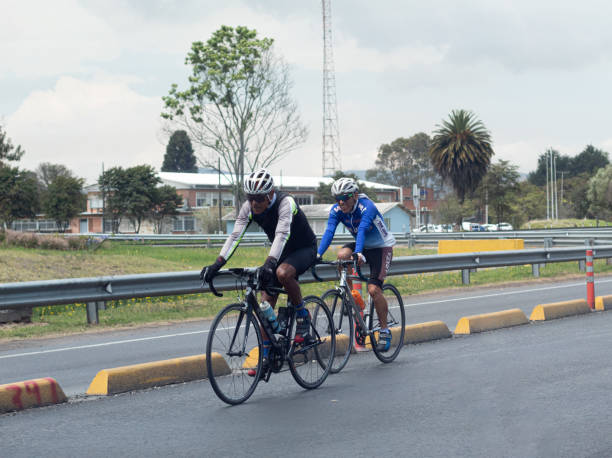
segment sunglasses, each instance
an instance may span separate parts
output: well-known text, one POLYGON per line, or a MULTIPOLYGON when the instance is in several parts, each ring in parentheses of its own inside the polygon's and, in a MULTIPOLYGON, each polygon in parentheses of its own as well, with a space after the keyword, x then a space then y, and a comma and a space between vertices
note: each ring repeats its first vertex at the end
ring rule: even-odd
POLYGON ((265 201, 267 196, 266 194, 248 194, 247 196, 247 200, 252 202, 253 201, 258 202, 256 203, 261 203, 265 201))
POLYGON ((349 193, 351 194, 338 195, 334 197, 337 202, 342 201, 346 202, 349 198, 353 197, 353 193, 349 193))

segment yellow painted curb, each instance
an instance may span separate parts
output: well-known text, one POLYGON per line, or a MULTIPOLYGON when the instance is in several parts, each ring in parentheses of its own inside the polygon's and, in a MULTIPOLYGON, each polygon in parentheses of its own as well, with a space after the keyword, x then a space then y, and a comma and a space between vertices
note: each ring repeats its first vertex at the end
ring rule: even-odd
POLYGON ((558 319, 563 317, 589 313, 590 309, 585 299, 575 300, 544 304, 540 304, 535 307, 531 313, 530 320, 535 321, 558 319))
POLYGON ((446 338, 450 338, 452 334, 449 330, 446 324, 441 321, 433 321, 410 325, 406 325, 405 328, 404 345, 435 340, 446 338))
POLYGON ((52 378, 48 377, 2 385, 0 385, 0 413, 3 413, 35 407, 66 402, 67 398, 58 383, 52 378))
POLYGON ((520 325, 529 324, 526 315, 519 309, 512 309, 503 311, 464 317, 460 318, 455 329, 454 334, 470 334, 520 325))
MULTIPOLYGON (((200 379, 208 378, 205 355, 191 356, 141 364, 101 370, 91 383, 87 391, 87 395, 107 395, 134 390, 200 379)), ((221 354, 213 353, 213 369, 216 374, 223 375, 231 372, 221 354)))
POLYGON ((612 295, 607 295, 609 296, 597 296, 595 299, 595 310, 603 311, 612 309, 612 295))

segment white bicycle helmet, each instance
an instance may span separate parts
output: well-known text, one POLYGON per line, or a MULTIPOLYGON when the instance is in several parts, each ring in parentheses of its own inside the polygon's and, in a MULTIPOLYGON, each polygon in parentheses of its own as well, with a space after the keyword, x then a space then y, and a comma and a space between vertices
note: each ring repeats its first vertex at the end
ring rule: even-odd
POLYGON ((332 184, 331 191, 332 196, 354 193, 358 192, 358 187, 354 179, 347 177, 342 177, 337 180, 332 184))
POLYGON ((272 190, 274 186, 274 184, 272 176, 268 170, 262 168, 253 172, 245 179, 244 184, 244 192, 248 194, 266 194, 272 190))

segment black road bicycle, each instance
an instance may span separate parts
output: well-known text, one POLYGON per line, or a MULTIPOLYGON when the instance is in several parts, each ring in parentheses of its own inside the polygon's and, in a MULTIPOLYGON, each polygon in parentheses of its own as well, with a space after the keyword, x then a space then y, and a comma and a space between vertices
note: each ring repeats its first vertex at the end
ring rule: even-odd
MULTIPOLYGON (((332 315, 323 301, 315 296, 304 297, 304 304, 311 314, 310 338, 298 343, 295 339, 295 308, 288 303, 288 307, 277 307, 279 312, 279 322, 282 326, 280 334, 274 334, 270 324, 261 311, 256 292, 264 290, 270 294, 287 294, 282 288, 269 287, 263 288, 258 277, 259 268, 234 268, 219 271, 216 275, 230 275, 236 279, 236 291, 244 291, 244 296, 239 302, 227 306, 220 311, 212 323, 207 340, 206 363, 210 383, 218 397, 225 402, 233 405, 242 403, 251 396, 260 380, 269 381, 272 372, 281 372, 286 362, 295 381, 305 389, 314 389, 321 385, 330 372, 335 350, 335 335, 332 331, 332 315), (261 326, 269 337, 271 343, 267 367, 263 367, 262 361, 263 349, 261 326)), ((217 296, 223 296, 215 289, 212 279, 209 284, 211 292, 217 296)))
MULTIPOLYGON (((355 303, 347 279, 352 278, 367 282, 368 278, 363 276, 360 268, 355 260, 338 260, 327 262, 320 260, 319 264, 337 265, 340 275, 339 284, 326 292, 320 297, 331 311, 336 335, 336 354, 331 369, 332 374, 339 372, 347 363, 356 341, 358 345, 371 347, 378 359, 385 363, 390 363, 397 357, 403 345, 405 332, 405 312, 402 298, 397 289, 391 284, 385 283, 382 288, 383 294, 388 304, 387 323, 392 333, 392 340, 390 348, 385 352, 379 351, 377 347, 380 323, 372 298, 368 295, 368 302, 364 311, 355 303), (349 275, 348 271, 352 266, 357 273, 357 276, 349 275), (369 345, 365 340, 369 336, 369 345)), ((316 274, 316 266, 312 266, 311 270, 314 277, 319 281, 324 281, 316 274)))

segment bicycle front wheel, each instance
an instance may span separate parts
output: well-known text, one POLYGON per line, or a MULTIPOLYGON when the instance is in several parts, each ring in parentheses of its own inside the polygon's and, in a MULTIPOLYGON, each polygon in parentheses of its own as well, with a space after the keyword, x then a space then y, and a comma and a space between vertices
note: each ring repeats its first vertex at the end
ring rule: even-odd
POLYGON ((374 353, 379 360, 385 363, 390 363, 397 357, 403 345, 405 332, 405 311, 402 298, 397 289, 392 284, 384 284, 382 290, 387 303, 388 310, 387 315, 387 324, 392 334, 392 339, 390 348, 386 351, 379 350, 377 346, 380 327, 380 320, 372 299, 370 298, 369 316, 367 321, 368 327, 372 332, 370 335, 370 340, 374 353))
POLYGON ((258 323, 252 313, 247 313, 245 304, 236 303, 225 307, 214 320, 209 331, 206 352, 206 365, 209 380, 214 391, 221 400, 232 405, 239 404, 247 400, 253 393, 259 380, 262 369, 262 338, 258 323))
POLYGON ((353 316, 352 311, 348 303, 344 301, 341 293, 335 289, 330 289, 321 296, 322 301, 325 302, 331 313, 335 331, 336 339, 336 347, 335 356, 330 371, 332 373, 338 373, 344 368, 348 361, 353 347, 354 331, 353 316))
MULTIPOLYGON (((309 312, 311 317, 310 338, 302 343, 293 343, 288 357, 290 370, 297 383, 305 389, 314 389, 321 385, 328 375, 332 366, 335 352, 335 336, 333 322, 330 311, 322 300, 315 296, 306 296, 304 300, 304 306, 309 312)), ((295 325, 290 335, 295 336, 295 325)))

